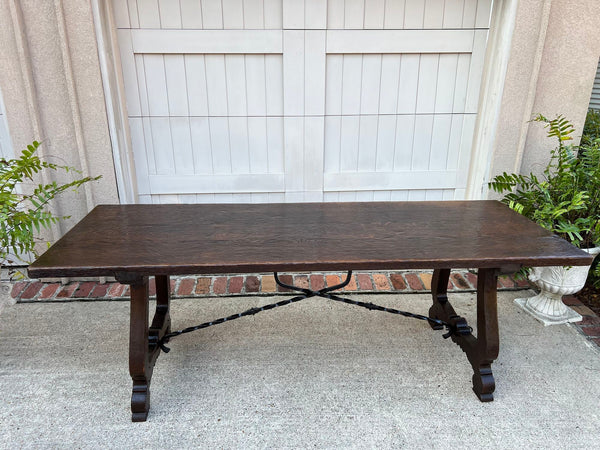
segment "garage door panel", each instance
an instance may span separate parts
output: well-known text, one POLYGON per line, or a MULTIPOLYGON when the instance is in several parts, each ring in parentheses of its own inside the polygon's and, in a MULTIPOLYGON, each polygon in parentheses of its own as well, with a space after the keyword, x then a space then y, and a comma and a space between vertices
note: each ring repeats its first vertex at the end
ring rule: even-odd
POLYGON ((182 174, 192 174, 196 171, 194 167, 195 163, 192 145, 190 129, 190 121, 189 117, 172 117, 170 120, 172 146, 175 169, 175 173, 182 174))
POLYGON ((267 87, 266 92, 267 116, 283 116, 283 58, 279 55, 265 55, 265 69, 266 85, 267 87))
POLYGON ((358 54, 373 53, 450 53, 472 52, 474 30, 411 30, 329 30, 327 34, 327 53, 354 53, 358 54))
POLYGON ((180 0, 181 26, 185 29, 203 29, 202 18, 202 8, 201 1, 197 0, 180 0))
POLYGON ((484 60, 487 38, 487 30, 476 30, 475 33, 474 45, 469 68, 469 81, 465 109, 466 111, 476 113, 478 106, 481 82, 484 65, 484 60))
POLYGON ((443 17, 445 0, 427 0, 425 7, 423 11, 423 27, 427 29, 435 29, 443 27, 443 17))
POLYGON ((250 173, 250 160, 248 146, 248 136, 247 117, 228 117, 229 136, 232 168, 232 173, 239 174, 250 173))
POLYGON ((380 80, 381 88, 379 93, 379 114, 395 114, 397 110, 400 69, 400 55, 388 54, 384 54, 382 57, 382 63, 380 80))
POLYGON ((473 113, 477 111, 467 111, 466 104, 469 75, 471 63, 471 54, 459 54, 457 63, 456 80, 453 95, 453 112, 458 113, 469 112, 473 113))
POLYGON ((405 1, 403 0, 397 1, 386 1, 384 11, 384 29, 402 29, 404 26, 404 21, 405 1))
POLYGON ((143 55, 144 71, 144 77, 147 90, 139 92, 141 97, 147 96, 148 111, 150 116, 169 116, 169 109, 166 79, 164 59, 164 55, 143 55))
POLYGON ((451 116, 451 123, 450 134, 448 142, 448 155, 446 163, 446 168, 449 170, 457 170, 460 156, 461 147, 461 143, 463 139, 463 126, 465 115, 455 115, 451 116))
POLYGON ((359 141, 360 117, 355 115, 355 116, 341 116, 340 157, 340 172, 354 172, 358 170, 358 157, 359 141))
POLYGON ((169 0, 130 0, 115 7, 139 190, 141 201, 328 201, 334 200, 447 199, 463 195, 476 116, 491 0, 387 0, 169 0))
POLYGON ((361 149, 361 153, 364 159, 375 159, 376 163, 375 171, 394 171, 394 156, 395 150, 396 120, 395 116, 391 115, 379 116, 377 121, 376 142, 376 146, 366 146, 361 149))
POLYGON ((471 101, 469 112, 465 110, 470 77, 470 56, 461 54, 410 54, 358 55, 352 54, 338 55, 327 55, 326 100, 326 115, 382 114, 420 114, 477 112, 471 101))
POLYGON ((384 27, 385 15, 385 9, 386 3, 394 3, 392 2, 387 2, 384 0, 365 0, 364 15, 364 28, 369 29, 381 29, 384 27))
POLYGON ((344 0, 328 0, 327 5, 327 29, 344 29, 345 5, 344 0))
POLYGON ((232 171, 230 150, 229 141, 229 125, 227 117, 209 117, 210 143, 212 149, 213 161, 213 170, 215 174, 228 174, 232 171))
POLYGON ((415 113, 430 113, 434 112, 435 108, 436 91, 438 76, 439 55, 428 54, 420 55, 418 75, 417 100, 415 113))
POLYGON ((243 0, 222 0, 223 18, 223 29, 244 29, 244 15, 243 0))
POLYGON ((398 115, 396 119, 394 156, 394 170, 405 171, 410 170, 411 166, 415 127, 416 116, 412 115, 398 115))
POLYGON ((372 55, 371 54, 362 56, 362 67, 360 96, 360 114, 379 114, 379 103, 381 87, 380 83, 382 76, 382 55, 376 54, 372 55))
POLYGON ((139 27, 144 28, 161 28, 160 13, 157 0, 137 0, 137 2, 133 2, 129 4, 129 12, 130 16, 137 13, 139 27))
POLYGON ((227 113, 230 116, 246 116, 248 113, 246 94, 246 73, 244 55, 225 55, 225 63, 226 85, 227 92, 226 95, 226 100, 228 108, 227 113))
POLYGON ((464 0, 463 16, 462 27, 469 28, 474 28, 475 26, 478 6, 479 0, 464 0))
POLYGON ((247 116, 267 116, 267 99, 266 84, 265 59, 265 55, 246 55, 244 59, 245 68, 244 66, 245 75, 244 79, 240 80, 245 89, 245 93, 247 96, 247 116))
POLYGON ((151 137, 153 144, 156 173, 163 174, 175 174, 175 163, 173 153, 170 117, 151 117, 150 119, 151 137))
MULTIPOLYGON (((131 28, 131 24, 130 20, 128 3, 131 3, 132 0, 126 0, 128 1, 113 2, 112 6, 115 24, 118 29, 122 29, 131 28)), ((137 22, 137 14, 135 14, 135 18, 137 22)), ((135 7, 135 4, 132 6, 135 7)))
POLYGON ((446 1, 444 5, 443 18, 443 27, 452 29, 453 28, 463 28, 463 22, 464 0, 456 0, 452 1, 446 1))
POLYGON ((319 31, 311 30, 304 33, 304 84, 305 108, 304 114, 308 116, 323 116, 325 112, 326 68, 326 55, 325 51, 326 41, 326 31, 319 31))
POLYGON ((269 169, 269 173, 283 173, 284 169, 284 145, 283 122, 283 117, 266 117, 267 125, 267 145, 269 169))
POLYGON ((180 3, 180 1, 164 0, 158 0, 159 13, 160 19, 160 24, 162 29, 180 29, 182 26, 182 13, 180 3))
POLYGON ((430 158, 428 168, 433 171, 438 170, 445 170, 447 167, 447 161, 449 152, 448 149, 452 124, 452 114, 438 114, 434 116, 433 126, 431 135, 430 158))
POLYGON ((248 135, 248 139, 249 169, 250 173, 269 173, 268 143, 267 140, 267 121, 266 117, 250 117, 247 119, 248 135))
POLYGON ((185 83, 189 98, 189 114, 192 116, 208 116, 208 98, 206 74, 205 60, 204 55, 184 55, 186 79, 185 83))
MULTIPOLYGON (((143 172, 144 169, 139 167, 136 164, 136 170, 137 178, 143 177, 147 178, 150 173, 156 173, 156 160, 154 156, 154 145, 152 135, 152 127, 150 117, 141 117, 144 139, 140 142, 141 148, 135 148, 135 142, 132 142, 133 149, 133 153, 146 151, 146 157, 148 172, 143 172)), ((130 118, 130 122, 135 119, 137 118, 130 118)), ((140 190, 141 193, 146 192, 140 190)))
POLYGON ((119 28, 189 29, 280 29, 282 25, 282 0, 132 0, 122 1, 114 1, 116 20, 119 28))
POLYGON ((453 113, 454 94, 457 82, 465 84, 463 78, 457 79, 458 54, 443 54, 439 56, 437 79, 435 104, 434 111, 438 113, 453 113))
MULTIPOLYGON (((376 158, 373 157, 372 149, 378 146, 377 140, 379 123, 387 117, 393 120, 393 116, 384 116, 369 115, 365 116, 360 116, 358 154, 358 170, 374 171, 376 168, 376 158)), ((377 152, 377 158, 382 156, 377 152)))
POLYGON ((416 112, 417 97, 419 78, 420 55, 414 54, 406 54, 401 56, 399 80, 399 89, 397 103, 397 114, 412 114, 416 112))
POLYGON ((424 21, 426 4, 426 0, 405 0, 404 21, 404 29, 419 29, 424 27, 424 21))
POLYGON ((205 29, 222 29, 224 21, 223 20, 223 11, 221 2, 216 2, 212 0, 201 0, 202 28, 205 29))
POLYGON ((415 120, 414 134, 412 146, 411 159, 411 170, 425 170, 429 169, 429 163, 431 147, 431 137, 433 129, 434 115, 416 115, 415 120))
POLYGON ((211 140, 210 136, 209 119, 206 117, 190 117, 190 131, 194 160, 194 171, 198 174, 209 174, 213 173, 213 161, 211 140))
POLYGON ((283 82, 284 104, 284 114, 287 116, 300 116, 304 114, 304 73, 305 69, 304 62, 304 31, 292 30, 294 31, 286 31, 283 36, 283 82))
POLYGON ((169 54, 164 56, 164 67, 168 97, 168 110, 170 116, 187 116, 190 114, 188 101, 189 95, 187 88, 186 70, 184 56, 179 54, 177 55, 169 54))

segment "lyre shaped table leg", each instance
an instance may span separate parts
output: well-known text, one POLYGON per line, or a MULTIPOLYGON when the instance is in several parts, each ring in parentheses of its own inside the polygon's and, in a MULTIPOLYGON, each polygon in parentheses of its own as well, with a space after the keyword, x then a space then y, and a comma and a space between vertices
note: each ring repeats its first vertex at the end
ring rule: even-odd
POLYGON ((170 305, 170 283, 168 275, 155 275, 156 291, 156 310, 149 331, 151 344, 157 342, 167 333, 171 332, 170 305))
POLYGON ((477 300, 477 344, 474 358, 469 357, 474 369, 473 382, 473 389, 481 401, 492 401, 495 388, 495 382, 492 371, 491 365, 498 355, 499 351, 499 337, 497 307, 497 281, 498 271, 494 269, 479 269, 478 273, 477 300))
MULTIPOLYGON (((477 336, 456 334, 451 335, 452 339, 466 354, 473 368, 473 389, 475 393, 482 402, 492 401, 495 388, 495 382, 492 371, 491 365, 498 355, 499 349, 499 342, 497 308, 497 269, 479 269, 478 274, 477 297, 477 336)), ((432 279, 432 289, 433 305, 429 311, 429 317, 449 322, 455 321, 458 316, 448 300, 447 295, 447 285, 451 269, 436 269, 432 279)))
MULTIPOLYGON (((446 320, 448 315, 444 307, 448 304, 447 291, 447 286, 450 274, 450 269, 435 269, 433 275, 431 285, 433 304, 429 311, 429 317, 433 319, 446 320)), ((442 329, 443 325, 437 325, 429 321, 430 326, 434 329, 442 329)))
POLYGON ((148 278, 144 276, 130 282, 131 303, 130 308, 130 336, 129 359, 129 369, 133 384, 131 401, 132 421, 137 422, 146 420, 150 405, 150 384, 152 372, 152 367, 150 363, 148 334, 149 330, 148 323, 149 304, 148 299, 148 278))
POLYGON ((118 274, 117 279, 123 283, 129 284, 131 293, 129 367, 133 383, 131 402, 132 422, 146 421, 150 406, 150 383, 154 365, 160 353, 157 343, 166 333, 170 332, 170 302, 169 293, 170 287, 169 276, 161 275, 155 277, 157 294, 156 303, 156 311, 149 327, 149 299, 148 276, 133 276, 125 274, 118 274))

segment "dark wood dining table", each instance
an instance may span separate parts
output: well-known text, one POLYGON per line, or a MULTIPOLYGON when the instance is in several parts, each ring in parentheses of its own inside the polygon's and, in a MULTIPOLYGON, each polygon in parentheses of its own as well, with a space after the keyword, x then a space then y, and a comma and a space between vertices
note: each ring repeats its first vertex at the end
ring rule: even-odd
MULTIPOLYGON (((131 285, 129 369, 133 382, 131 405, 132 421, 145 421, 150 407, 150 383, 155 363, 171 331, 169 277, 173 275, 327 271, 433 269, 431 309, 427 318, 434 329, 447 327, 449 337, 461 347, 473 368, 473 390, 481 401, 492 401, 495 384, 491 366, 499 352, 497 304, 497 278, 499 274, 513 272, 524 266, 589 265, 593 257, 496 201, 450 201, 446 202, 390 202, 238 204, 98 205, 28 268, 32 278, 113 276, 121 283, 131 285), (448 300, 447 287, 451 269, 477 268, 477 321, 475 331, 455 311, 448 300), (156 283, 156 310, 150 322, 148 279, 154 275, 156 283)), ((315 295, 340 300, 336 293, 311 291, 301 294, 307 297, 315 295)))

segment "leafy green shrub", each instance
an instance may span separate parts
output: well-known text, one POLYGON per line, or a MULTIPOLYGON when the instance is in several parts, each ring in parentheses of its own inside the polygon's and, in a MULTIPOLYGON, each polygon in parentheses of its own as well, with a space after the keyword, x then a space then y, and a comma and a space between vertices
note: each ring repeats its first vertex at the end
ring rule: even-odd
POLYGON ((21 258, 29 254, 36 255, 35 245, 38 240, 36 237, 42 228, 48 228, 53 224, 70 216, 56 216, 49 209, 49 202, 62 193, 70 189, 76 189, 85 183, 93 180, 97 180, 101 177, 84 177, 62 184, 55 182, 47 184, 38 184, 29 195, 21 192, 24 183, 33 183, 34 176, 43 171, 63 171, 69 173, 80 173, 70 166, 60 166, 40 159, 36 153, 40 143, 36 141, 23 150, 20 157, 15 159, 0 159, 0 262, 1 266, 14 264, 18 262, 29 263, 21 258))
POLYGON ((533 121, 541 123, 548 129, 548 137, 556 138, 559 146, 552 150, 550 160, 541 177, 532 174, 526 175, 504 173, 494 178, 489 184, 494 191, 505 194, 502 201, 510 207, 579 247, 593 247, 600 239, 600 140, 577 147, 566 143, 572 139, 571 135, 574 131, 573 125, 561 115, 552 121, 539 114, 533 121))
POLYGON ((600 138, 600 110, 589 109, 587 114, 586 119, 584 126, 583 131, 581 142, 582 145, 591 145, 600 138))
MULTIPOLYGON (((600 110, 589 109, 587 114, 582 137, 582 148, 584 149, 583 153, 585 153, 585 148, 589 146, 593 146, 597 148, 600 144, 600 110)), ((600 257, 596 257, 590 273, 590 281, 593 286, 600 289, 600 257)), ((600 165, 600 161, 596 160, 589 163, 592 164, 596 164, 596 166, 600 165)), ((596 180, 596 189, 598 190, 598 184, 600 181, 596 180)), ((596 208, 600 207, 598 204, 600 202, 596 202, 596 208)), ((600 244, 597 240, 596 244, 600 245, 600 244)))

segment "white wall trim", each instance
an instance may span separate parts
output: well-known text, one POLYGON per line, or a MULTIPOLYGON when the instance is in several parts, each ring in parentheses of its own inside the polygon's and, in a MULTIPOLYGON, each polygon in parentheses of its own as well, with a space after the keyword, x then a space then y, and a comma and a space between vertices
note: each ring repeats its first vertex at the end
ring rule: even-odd
POLYGON ((98 53, 103 85, 109 130, 112 148, 119 200, 122 204, 137 203, 137 185, 135 177, 135 169, 125 101, 125 93, 122 75, 120 69, 121 65, 111 0, 92 0, 91 3, 98 47, 98 53))
POLYGON ((222 54, 281 54, 283 51, 282 30, 178 30, 132 29, 131 33, 134 53, 154 54, 183 53, 222 54))
POLYGON ((473 47, 474 31, 467 29, 465 30, 328 30, 326 53, 356 54, 383 53, 470 53, 473 47))
POLYGON ((506 75, 510 54, 516 19, 518 0, 494 0, 489 34, 479 100, 478 114, 473 141, 465 198, 473 200, 485 198, 487 194, 487 185, 492 157, 495 146, 495 141, 503 94, 506 75))
POLYGON ((193 175, 184 176, 180 175, 149 175, 150 192, 140 192, 141 195, 148 194, 197 194, 208 193, 212 194, 229 193, 262 193, 285 192, 284 174, 267 174, 232 174, 195 176, 193 175))
POLYGON ((456 171, 408 171, 404 172, 370 172, 328 173, 324 174, 324 192, 374 190, 372 191, 383 190, 428 189, 452 189, 455 187, 456 171))

